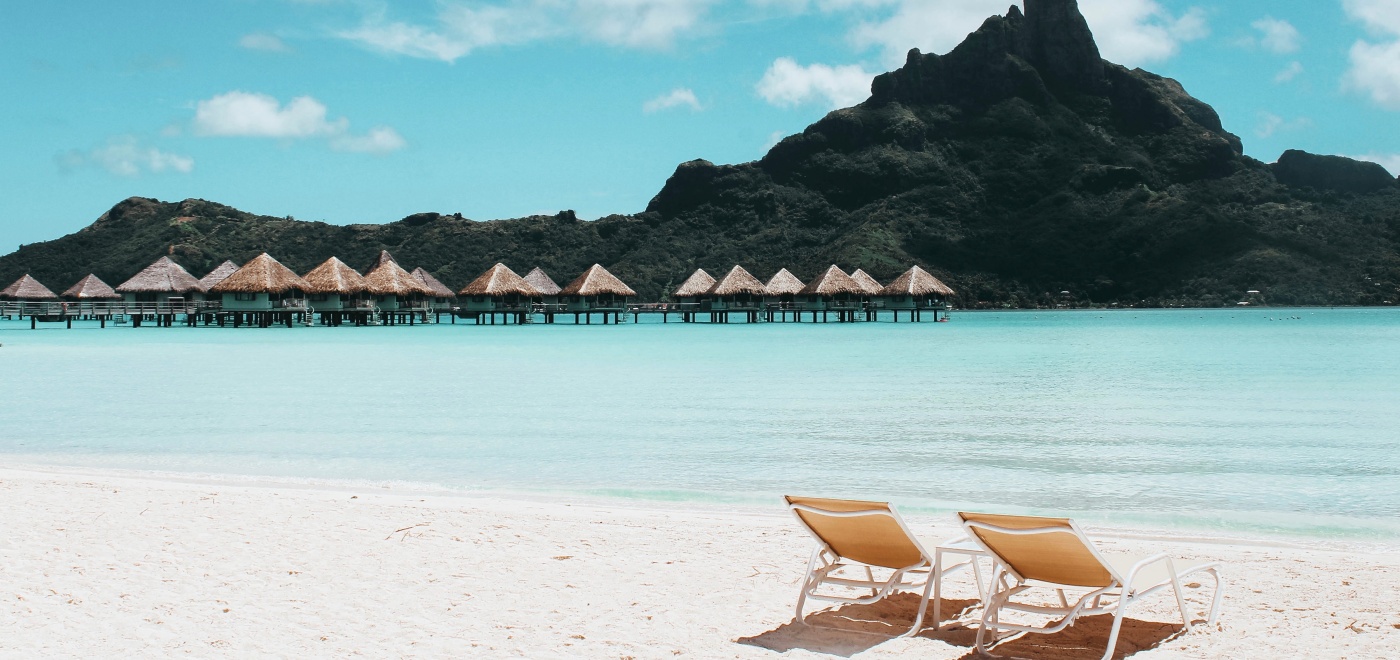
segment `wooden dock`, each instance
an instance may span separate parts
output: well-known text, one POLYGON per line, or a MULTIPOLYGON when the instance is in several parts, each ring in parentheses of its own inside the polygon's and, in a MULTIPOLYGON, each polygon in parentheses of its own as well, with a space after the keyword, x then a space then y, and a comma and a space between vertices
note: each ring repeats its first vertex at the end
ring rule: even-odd
POLYGON ((631 303, 615 307, 580 309, 564 304, 532 304, 478 311, 439 305, 427 305, 381 310, 373 306, 318 310, 301 299, 287 299, 268 309, 223 309, 220 301, 136 302, 114 301, 69 302, 53 301, 34 302, 0 301, 0 319, 29 320, 32 329, 41 324, 61 323, 71 329, 73 321, 97 321, 104 329, 108 324, 153 325, 157 327, 197 326, 239 327, 374 325, 409 325, 442 323, 445 314, 453 325, 460 319, 479 325, 555 324, 562 317, 571 317, 574 325, 593 325, 595 317, 602 326, 641 321, 643 315, 660 316, 663 324, 675 315, 679 322, 708 324, 792 322, 829 323, 875 322, 883 312, 891 312, 896 323, 904 311, 909 322, 920 322, 928 312, 934 321, 945 320, 950 309, 948 305, 913 308, 886 308, 877 301, 829 301, 817 309, 800 303, 631 303))

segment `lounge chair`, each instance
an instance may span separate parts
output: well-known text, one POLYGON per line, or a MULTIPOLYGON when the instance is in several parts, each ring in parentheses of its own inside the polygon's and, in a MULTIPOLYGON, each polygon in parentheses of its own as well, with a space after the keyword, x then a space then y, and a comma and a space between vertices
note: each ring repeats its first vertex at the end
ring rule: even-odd
POLYGON ((796 608, 796 622, 804 623, 803 605, 810 599, 849 604, 871 604, 899 591, 922 590, 922 597, 914 624, 903 636, 916 635, 921 630, 931 592, 936 594, 942 577, 971 566, 976 572, 979 594, 982 589, 981 573, 974 556, 948 567, 936 566, 935 557, 922 546, 890 504, 878 502, 786 496, 788 507, 818 543, 809 561, 796 608), (892 573, 884 580, 875 578, 875 569, 889 569, 892 573), (842 569, 855 569, 864 573, 864 579, 843 573, 842 569))
POLYGON ((997 630, 1050 634, 1065 629, 1082 616, 1113 613, 1114 617, 1103 660, 1111 659, 1127 606, 1171 586, 1187 631, 1193 628, 1182 591, 1181 579, 1196 573, 1207 573, 1214 578, 1214 594, 1206 624, 1212 624, 1217 617, 1223 593, 1218 563, 1197 564, 1178 570, 1172 558, 1164 553, 1147 556, 1102 555, 1073 521, 1069 519, 972 513, 958 514, 970 537, 994 558, 992 584, 984 598, 982 618, 976 641, 977 652, 986 653, 985 637, 990 633, 995 644, 997 630), (1003 610, 1062 617, 1043 626, 1008 623, 999 619, 1003 610), (1055 589, 1060 605, 1030 604, 1011 600, 1036 587, 1055 589), (1088 590, 1074 602, 1068 601, 1064 590, 1088 590))

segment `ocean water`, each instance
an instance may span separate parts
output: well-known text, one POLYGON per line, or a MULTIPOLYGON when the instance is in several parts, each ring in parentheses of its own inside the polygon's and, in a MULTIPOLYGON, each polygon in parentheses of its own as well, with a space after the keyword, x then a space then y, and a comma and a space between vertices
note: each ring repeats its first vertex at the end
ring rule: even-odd
POLYGON ((954 313, 950 323, 569 325, 262 329, 86 327, 29 330, 27 322, 0 322, 0 462, 206 474, 413 483, 460 490, 726 503, 774 507, 778 494, 793 493, 890 499, 908 511, 943 512, 962 508, 1072 515, 1098 523, 1262 536, 1400 540, 1400 309, 1253 309, 1229 310, 954 313))

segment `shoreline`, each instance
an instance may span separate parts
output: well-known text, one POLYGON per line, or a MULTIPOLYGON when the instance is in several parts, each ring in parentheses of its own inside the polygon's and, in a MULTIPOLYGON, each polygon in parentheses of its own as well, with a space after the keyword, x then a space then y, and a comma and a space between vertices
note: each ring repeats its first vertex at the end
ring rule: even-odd
MULTIPOLYGON (((0 521, 10 532, 0 543, 0 624, 13 633, 0 641, 0 650, 24 654, 207 653, 312 655, 517 655, 529 657, 725 657, 748 658, 846 656, 960 658, 967 654, 976 614, 908 639, 890 638, 918 600, 904 597, 809 617, 838 631, 793 625, 792 609, 811 540, 779 506, 764 510, 731 507, 549 500, 276 482, 167 480, 73 469, 27 470, 0 464, 0 496, 21 504, 0 509, 0 521)), ((1278 657, 1306 650, 1311 657, 1380 656, 1400 642, 1400 596, 1390 587, 1400 571, 1400 554, 1259 545, 1162 535, 1145 538, 1090 532, 1107 552, 1171 551, 1184 559, 1225 562, 1226 601, 1218 629, 1180 635, 1171 597, 1152 598, 1130 611, 1124 642, 1145 649, 1133 657, 1278 657)), ((1037 657, 1078 658, 1100 626, 1092 620, 1045 639, 1037 657)), ((907 514, 912 531, 929 545, 958 534, 952 520, 907 514)), ((977 600, 968 575, 945 582, 949 618, 977 600)), ((1192 587, 1187 602, 1203 603, 1203 591, 1192 587)))
MULTIPOLYGON (((398 480, 347 479, 150 470, 18 462, 0 457, 0 480, 7 474, 117 480, 140 483, 267 490, 288 490, 308 492, 387 495, 408 498, 419 497, 478 503, 488 502, 553 506, 577 506, 634 511, 706 514, 781 515, 785 520, 789 515, 777 494, 766 501, 744 495, 725 500, 610 495, 588 490, 547 489, 476 489, 398 480)), ((1093 536, 1128 540, 1151 541, 1155 540, 1270 549, 1318 550, 1331 552, 1354 550, 1377 554, 1400 553, 1400 538, 1306 536, 1281 532, 1251 535, 1246 532, 1198 527, 1106 522, 1079 515, 1081 526, 1093 536)), ((894 502, 906 519, 952 522, 955 510, 903 505, 897 496, 872 498, 894 502)), ((721 498, 720 494, 695 491, 694 495, 721 498)))

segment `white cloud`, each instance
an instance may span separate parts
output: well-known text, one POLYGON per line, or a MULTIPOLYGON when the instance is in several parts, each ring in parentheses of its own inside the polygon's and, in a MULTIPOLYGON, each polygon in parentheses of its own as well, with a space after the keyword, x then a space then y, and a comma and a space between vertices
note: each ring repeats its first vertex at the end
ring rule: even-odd
POLYGON ((1291 81, 1304 71, 1303 67, 1299 61, 1292 61, 1286 67, 1275 74, 1273 81, 1277 84, 1287 83, 1291 81))
MULTIPOLYGON (((956 46, 990 16, 1004 13, 1010 5, 1004 0, 904 0, 895 4, 894 12, 881 20, 859 22, 849 35, 850 40, 858 49, 879 48, 887 65, 897 65, 903 62, 909 49, 917 47, 925 52, 945 53, 956 46)), ((841 3, 827 3, 822 7, 828 11, 842 9, 863 8, 882 3, 849 1, 841 3)))
POLYGON ((368 153, 378 155, 386 154, 406 147, 406 142, 398 132, 391 127, 382 126, 373 128, 364 136, 341 135, 331 138, 329 144, 331 148, 338 151, 368 153))
POLYGON ((243 48, 250 50, 279 53, 286 53, 291 51, 290 47, 277 36, 265 33, 252 33, 242 36, 239 40, 239 45, 243 48))
POLYGON ((1378 163, 1387 169, 1393 175, 1400 176, 1400 153, 1383 154, 1377 153, 1369 153, 1364 155, 1350 156, 1355 159, 1378 163))
MULTIPOLYGON (((926 52, 944 53, 956 46, 990 16, 1004 14, 1011 3, 1005 0, 756 0, 760 6, 784 8, 790 11, 806 11, 813 8, 826 12, 855 11, 867 14, 873 10, 882 13, 883 17, 859 21, 848 35, 851 43, 859 49, 879 49, 884 64, 893 66, 902 62, 908 50, 916 47, 926 52)), ((1132 66, 1168 59, 1178 53, 1182 43, 1201 39, 1209 34, 1205 10, 1195 6, 1180 14, 1173 13, 1154 0, 1081 0, 1080 6, 1105 58, 1132 66)))
POLYGON ((1400 110, 1400 41, 1375 44, 1362 40, 1354 43, 1349 52, 1350 67, 1343 79, 1344 88, 1362 93, 1369 96, 1374 103, 1388 109, 1400 110))
POLYGON ((1101 53, 1105 59, 1129 66, 1138 66, 1171 58, 1179 52, 1181 44, 1205 38, 1209 33, 1205 11, 1198 7, 1193 7, 1176 16, 1154 0, 1083 0, 1081 8, 1096 38, 1101 53))
POLYGON ((305 96, 294 98, 283 107, 272 95, 233 91, 197 102, 194 124, 196 133, 202 135, 295 138, 302 138, 343 133, 348 127, 348 120, 343 118, 332 121, 327 120, 327 107, 313 97, 305 96))
POLYGON ((1280 132, 1291 132, 1306 128, 1312 125, 1312 121, 1305 117, 1299 117, 1292 120, 1287 120, 1280 116, 1273 113, 1264 112, 1259 115, 1260 120, 1255 130, 1255 134, 1261 138, 1268 138, 1280 132))
POLYGON ((698 24, 707 10, 711 0, 578 0, 571 16, 583 29, 585 35, 610 45, 643 48, 666 48, 671 46, 677 35, 690 30, 698 24))
MULTIPOLYGON (((1300 46, 1301 36, 1298 30, 1292 24, 1287 21, 1266 16, 1251 23, 1252 26, 1262 34, 1258 39, 1258 44, 1267 50, 1276 54, 1286 54, 1298 51, 1300 46)), ((1253 37, 1248 42, 1254 43, 1253 37)))
POLYGON ((167 172, 190 173, 194 168, 193 158, 163 151, 157 148, 144 145, 134 136, 119 136, 111 139, 104 145, 85 151, 73 150, 60 155, 57 160, 63 169, 75 169, 88 166, 98 167, 118 176, 134 177, 144 173, 162 173, 167 172))
POLYGON ((341 151, 383 154, 403 148, 407 144, 395 130, 388 126, 376 127, 363 136, 350 135, 347 118, 328 119, 328 108, 315 98, 308 96, 296 97, 284 105, 270 95, 237 91, 232 91, 199 101, 195 106, 194 133, 202 136, 255 137, 293 139, 326 138, 332 148, 341 151))
POLYGON ((1350 17, 1363 23, 1373 34, 1388 35, 1390 39, 1379 44, 1359 39, 1352 46, 1349 52, 1350 67, 1343 78, 1343 89, 1359 92, 1369 96, 1373 102, 1388 109, 1400 110, 1400 0, 1344 0, 1344 8, 1350 17))
POLYGON ((646 101, 643 105, 643 112, 649 114, 668 109, 685 106, 697 112, 703 109, 693 90, 686 88, 676 88, 670 92, 646 101))
POLYGON ((791 58, 783 57, 774 61, 756 87, 758 94, 772 105, 786 107, 821 101, 833 109, 856 104, 868 98, 873 74, 864 70, 858 65, 831 66, 823 64, 813 64, 803 67, 791 58))
POLYGON ((339 32, 338 36, 380 52, 452 62, 481 48, 515 45, 549 39, 574 38, 623 47, 660 49, 670 47, 680 35, 697 27, 714 0, 520 0, 498 4, 479 4, 447 3, 442 5, 434 25, 428 26, 386 21, 382 13, 369 16, 359 28, 339 32))
POLYGON ((1400 0, 1344 0, 1343 5, 1348 16, 1365 24, 1372 33, 1400 36, 1400 0))

